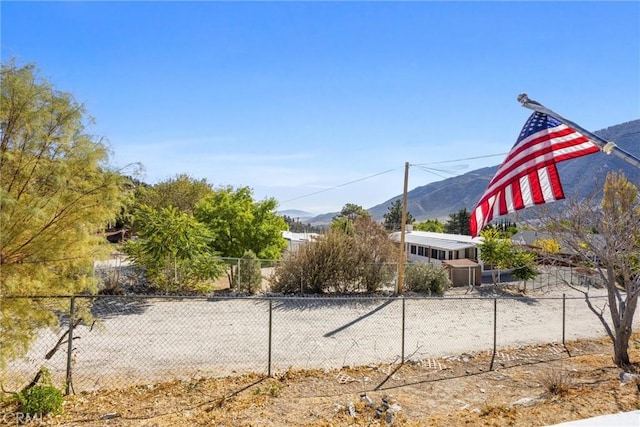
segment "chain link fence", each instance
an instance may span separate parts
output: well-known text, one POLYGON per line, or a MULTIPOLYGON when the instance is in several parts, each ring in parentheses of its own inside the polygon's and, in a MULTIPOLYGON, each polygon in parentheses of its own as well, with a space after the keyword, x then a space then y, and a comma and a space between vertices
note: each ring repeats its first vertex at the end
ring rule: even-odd
MULTIPOLYGON (((485 296, 427 298, 423 297, 180 297, 103 295, 38 298, 57 307, 69 307, 66 312, 60 311, 61 326, 59 330, 41 329, 26 356, 9 362, 2 376, 4 390, 18 390, 29 382, 42 366, 48 367, 56 384, 67 384, 69 392, 121 387, 134 384, 148 384, 176 379, 228 376, 252 372, 268 375, 292 369, 305 368, 329 370, 346 366, 389 365, 405 363, 431 363, 435 365, 481 353, 491 356, 491 369, 496 357, 511 361, 504 351, 529 345, 554 343, 558 357, 563 357, 565 341, 605 336, 605 332, 595 315, 587 308, 583 297, 533 298, 529 297, 508 298, 485 296)), ((29 297, 13 297, 14 303, 34 301, 29 297)), ((592 297, 593 303, 605 305, 605 297, 592 297)))
MULTIPOLYGON (((582 267, 566 267, 555 265, 537 265, 536 269, 538 274, 535 278, 526 282, 519 281, 511 276, 510 271, 483 271, 481 280, 483 284, 497 283, 502 285, 516 287, 528 291, 535 291, 557 289, 559 285, 571 285, 586 288, 601 288, 605 285, 595 270, 582 267)), ((126 255, 117 252, 112 254, 110 260, 94 263, 94 273, 101 283, 102 290, 114 290, 122 294, 139 294, 152 293, 153 289, 148 286, 141 269, 128 261, 126 255)), ((219 259, 226 265, 228 273, 232 273, 236 282, 234 290, 241 293, 252 286, 247 281, 251 276, 244 272, 242 258, 220 257, 219 259)), ((262 281, 257 293, 268 293, 271 289, 271 282, 274 270, 278 265, 289 261, 283 260, 256 259, 255 262, 260 266, 262 281)), ((385 271, 384 276, 390 278, 383 283, 381 291, 396 291, 396 281, 397 263, 387 262, 380 269, 385 271)), ((230 288, 230 279, 226 274, 217 281, 217 289, 230 288)), ((302 283, 299 292, 304 295, 307 291, 302 283)))

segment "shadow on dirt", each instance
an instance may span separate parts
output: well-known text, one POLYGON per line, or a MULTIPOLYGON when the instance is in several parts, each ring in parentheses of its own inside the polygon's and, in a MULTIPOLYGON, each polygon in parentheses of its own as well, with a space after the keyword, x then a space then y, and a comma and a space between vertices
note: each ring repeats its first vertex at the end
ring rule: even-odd
POLYGON ((90 310, 92 315, 96 318, 103 319, 113 318, 117 316, 134 315, 138 315, 143 314, 150 305, 147 300, 139 298, 131 298, 115 296, 105 296, 103 297, 95 298, 91 304, 90 310))
POLYGON ((484 298, 504 298, 529 305, 539 305, 540 301, 536 298, 530 297, 515 290, 509 286, 499 285, 484 285, 475 287, 474 291, 484 298))
POLYGON ((274 299, 273 309, 284 311, 295 310, 302 311, 332 308, 365 309, 371 308, 376 311, 396 301, 400 302, 401 299, 393 297, 371 296, 349 296, 342 295, 333 297, 316 296, 300 297, 282 297, 274 299))

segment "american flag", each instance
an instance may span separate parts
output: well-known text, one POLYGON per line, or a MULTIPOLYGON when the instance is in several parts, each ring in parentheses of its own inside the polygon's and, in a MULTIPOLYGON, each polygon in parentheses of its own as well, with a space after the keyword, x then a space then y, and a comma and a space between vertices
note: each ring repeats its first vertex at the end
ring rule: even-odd
POLYGON ((597 152, 599 147, 585 136, 555 118, 539 112, 534 112, 526 122, 515 144, 491 181, 487 189, 471 214, 470 227, 472 236, 477 236, 480 230, 496 216, 502 215, 532 206, 565 198, 557 169, 556 163, 597 152))

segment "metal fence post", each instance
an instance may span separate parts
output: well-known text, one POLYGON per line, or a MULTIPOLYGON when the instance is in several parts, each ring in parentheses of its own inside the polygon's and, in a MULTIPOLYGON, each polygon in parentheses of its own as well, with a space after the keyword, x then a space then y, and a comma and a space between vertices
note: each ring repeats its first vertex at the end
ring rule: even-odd
POLYGON ((406 314, 406 303, 405 305, 406 300, 404 296, 402 296, 402 330, 401 343, 402 347, 401 352, 401 365, 405 363, 405 336, 406 314))
POLYGON ((269 299, 269 310, 268 333, 268 377, 271 377, 272 373, 272 303, 273 299, 269 299))
POLYGON ((566 346, 565 338, 566 320, 566 294, 563 293, 562 306, 562 342, 563 346, 566 346))
POLYGON ((563 293, 562 302, 562 343, 568 355, 571 357, 570 351, 569 350, 566 345, 566 294, 563 293))
POLYGON ((494 328, 493 339, 493 352, 491 361, 490 366, 490 371, 494 370, 493 369, 496 354, 497 342, 497 298, 494 298, 494 320, 493 324, 494 328))
POLYGON ((75 296, 71 296, 70 300, 69 321, 68 339, 67 354, 66 379, 65 391, 65 395, 69 395, 72 389, 72 364, 73 342, 73 332, 75 321, 75 296))

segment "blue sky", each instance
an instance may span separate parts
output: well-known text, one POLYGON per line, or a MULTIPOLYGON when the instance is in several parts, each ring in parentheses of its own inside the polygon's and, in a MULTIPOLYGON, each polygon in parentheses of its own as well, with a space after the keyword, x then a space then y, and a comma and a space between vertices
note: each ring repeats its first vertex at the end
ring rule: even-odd
MULTIPOLYGON (((20 63, 34 62, 58 89, 71 92, 97 120, 90 132, 108 138, 114 167, 140 161, 146 169, 142 179, 151 184, 185 173, 217 185, 250 186, 256 199, 276 197, 282 209, 301 209, 316 213, 338 211, 346 202, 371 207, 402 193, 404 163, 426 164, 508 152, 529 114, 515 99, 522 92, 592 131, 640 117, 640 2, 19 2, 3 1, 0 6, 2 62, 14 57, 20 63)), ((436 174, 411 166, 409 189, 502 161, 500 156, 430 166, 447 171, 436 174)))

